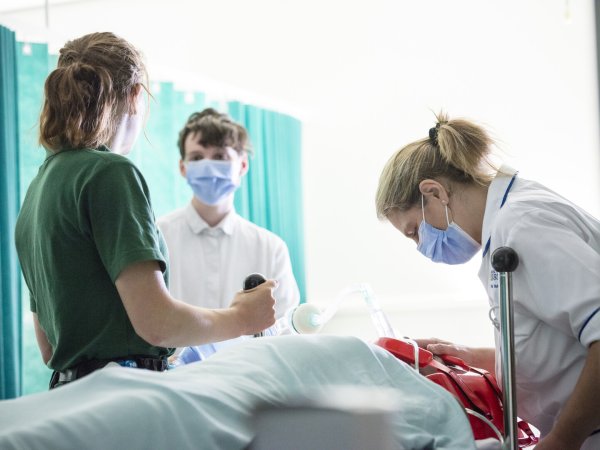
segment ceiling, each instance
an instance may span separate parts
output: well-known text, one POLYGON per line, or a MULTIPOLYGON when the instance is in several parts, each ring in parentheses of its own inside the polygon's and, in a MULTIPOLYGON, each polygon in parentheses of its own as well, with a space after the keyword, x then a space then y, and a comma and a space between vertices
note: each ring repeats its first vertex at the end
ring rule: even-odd
POLYGON ((56 6, 61 4, 70 3, 79 3, 92 0, 48 0, 47 2, 44 0, 0 0, 0 13, 7 13, 20 11, 37 9, 41 9, 45 7, 46 3, 50 6, 56 6))

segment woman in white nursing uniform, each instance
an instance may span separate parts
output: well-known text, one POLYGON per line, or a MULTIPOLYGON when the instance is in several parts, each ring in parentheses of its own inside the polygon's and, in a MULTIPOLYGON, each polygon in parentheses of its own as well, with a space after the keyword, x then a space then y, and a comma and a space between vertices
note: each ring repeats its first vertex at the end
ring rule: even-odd
MULTIPOLYGON (((498 289, 497 274, 491 267, 491 255, 497 247, 510 246, 518 252, 520 263, 513 276, 517 397, 518 415, 538 428, 542 438, 535 450, 600 449, 600 285, 600 222, 582 209, 538 183, 521 178, 517 172, 506 166, 496 169, 488 160, 493 142, 483 128, 467 120, 449 120, 446 115, 440 114, 428 137, 407 145, 393 155, 384 168, 380 178, 376 199, 377 217, 389 220, 394 227, 417 243, 417 250, 435 262, 450 264, 464 264, 482 249, 482 262, 479 276, 487 291, 492 312, 498 309, 498 289)), ((434 353, 459 356, 469 364, 499 373, 499 356, 494 349, 463 347, 441 340, 424 340, 419 343, 434 353)), ((496 348, 499 348, 499 333, 496 329, 496 348)))

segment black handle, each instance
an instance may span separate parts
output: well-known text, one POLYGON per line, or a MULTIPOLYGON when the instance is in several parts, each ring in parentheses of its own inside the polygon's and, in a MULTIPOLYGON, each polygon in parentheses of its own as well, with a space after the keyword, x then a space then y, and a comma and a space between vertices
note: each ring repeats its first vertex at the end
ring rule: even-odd
POLYGON ((518 267, 519 263, 519 259, 516 251, 509 247, 499 247, 493 252, 491 260, 492 266, 497 272, 513 272, 518 267))
POLYGON ((258 273, 253 273, 246 277, 243 284, 243 290, 249 290, 254 288, 265 282, 266 282, 266 280, 264 276, 258 273))
MULTIPOLYGON (((252 273, 245 278, 243 285, 243 290, 246 291, 254 288, 262 284, 266 281, 265 277, 261 274, 257 273, 252 273)), ((254 335, 254 337, 260 337, 264 336, 264 332, 261 332, 254 335)))

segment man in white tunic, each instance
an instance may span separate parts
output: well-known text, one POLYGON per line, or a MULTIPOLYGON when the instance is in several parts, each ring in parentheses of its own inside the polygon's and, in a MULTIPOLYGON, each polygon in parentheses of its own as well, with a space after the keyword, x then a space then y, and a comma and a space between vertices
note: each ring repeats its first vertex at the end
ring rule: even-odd
POLYGON ((176 297, 190 304, 213 308, 226 308, 235 293, 241 289, 245 277, 252 273, 260 273, 268 279, 276 279, 279 284, 274 293, 276 316, 281 317, 286 311, 299 304, 299 291, 294 277, 287 247, 283 240, 273 233, 250 222, 239 216, 234 209, 234 194, 249 167, 248 154, 248 136, 246 130, 227 116, 209 108, 199 113, 192 114, 179 135, 178 144, 181 158, 179 162, 180 174, 186 178, 194 194, 188 205, 159 218, 158 225, 166 240, 170 258, 170 292, 176 297))

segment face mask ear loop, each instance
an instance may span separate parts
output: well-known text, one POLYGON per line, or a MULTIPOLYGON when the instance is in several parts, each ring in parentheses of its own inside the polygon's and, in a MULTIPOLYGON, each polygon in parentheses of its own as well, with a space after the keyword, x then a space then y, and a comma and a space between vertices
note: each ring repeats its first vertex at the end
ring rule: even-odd
POLYGON ((424 208, 424 198, 423 194, 421 198, 422 202, 422 212, 423 220, 425 223, 424 208))
POLYGON ((443 205, 445 206, 445 211, 447 222, 448 228, 450 225, 448 211, 448 207, 447 205, 443 205))

